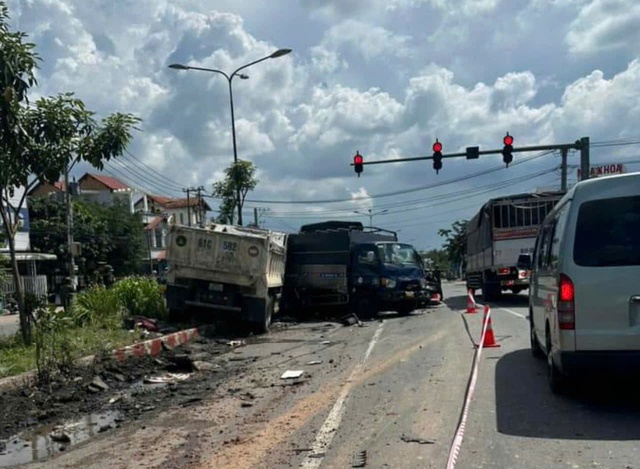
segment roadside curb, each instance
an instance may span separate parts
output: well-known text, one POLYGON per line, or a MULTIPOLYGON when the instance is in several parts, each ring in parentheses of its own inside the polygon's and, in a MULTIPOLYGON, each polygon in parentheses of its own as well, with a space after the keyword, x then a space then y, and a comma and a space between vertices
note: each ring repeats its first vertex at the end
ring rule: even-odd
MULTIPOLYGON (((201 335, 196 327, 172 333, 159 337, 116 349, 111 352, 111 356, 118 362, 126 361, 130 357, 140 358, 146 355, 155 356, 159 356, 164 347, 172 349, 197 338, 201 335)), ((21 374, 0 379, 0 391, 8 388, 28 384, 36 375, 35 369, 21 374)), ((76 360, 76 364, 83 366, 89 365, 94 359, 95 355, 83 357, 76 360)))
POLYGON ((193 328, 165 335, 160 337, 135 344, 118 349, 113 351, 113 357, 119 362, 125 361, 129 357, 133 356, 137 357, 141 357, 145 355, 157 356, 163 351, 163 345, 171 349, 188 342, 198 337, 199 333, 198 328, 193 328))

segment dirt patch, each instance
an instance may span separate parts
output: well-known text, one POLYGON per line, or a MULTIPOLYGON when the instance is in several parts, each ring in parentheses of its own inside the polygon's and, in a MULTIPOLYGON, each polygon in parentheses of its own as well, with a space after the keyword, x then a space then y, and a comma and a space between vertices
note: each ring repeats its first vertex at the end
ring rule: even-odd
POLYGON ((207 398, 229 374, 241 371, 246 364, 241 361, 228 360, 228 354, 244 342, 218 338, 202 338, 171 350, 164 349, 159 357, 130 358, 125 362, 119 363, 111 358, 97 357, 92 366, 75 368, 69 375, 58 377, 50 383, 13 388, 0 393, 0 467, 12 465, 12 461, 28 462, 34 459, 44 459, 56 451, 62 451, 86 438, 77 436, 71 428, 82 427, 89 416, 95 429, 81 434, 100 433, 120 426, 122 422, 141 419, 156 414, 173 406, 188 406, 207 398), (37 454, 36 446, 43 438, 47 440, 45 446, 53 448, 26 461, 17 453, 23 452, 37 454))

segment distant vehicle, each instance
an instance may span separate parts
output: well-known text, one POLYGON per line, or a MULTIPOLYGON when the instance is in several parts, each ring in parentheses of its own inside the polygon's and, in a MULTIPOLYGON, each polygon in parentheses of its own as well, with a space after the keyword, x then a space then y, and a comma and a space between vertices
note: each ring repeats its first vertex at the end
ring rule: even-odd
POLYGON ((588 371, 627 369, 636 374, 640 369, 640 173, 587 180, 576 184, 562 199, 544 221, 534 250, 529 300, 531 349, 534 356, 547 358, 549 384, 554 392, 562 391, 571 378, 588 371))
POLYGON ((484 300, 492 300, 498 298, 504 291, 509 290, 517 294, 529 287, 528 271, 517 264, 525 260, 521 255, 529 254, 533 251, 536 237, 543 220, 561 198, 565 192, 543 192, 539 193, 528 193, 490 199, 467 224, 466 280, 468 289, 481 290, 484 300))
POLYGON ((378 228, 366 228, 359 222, 328 221, 302 227, 299 233, 288 236, 286 275, 283 299, 286 309, 294 314, 305 314, 313 310, 329 308, 333 310, 344 308, 363 316, 369 316, 389 310, 406 314, 426 304, 430 299, 421 258, 412 245, 398 242, 396 233, 378 228))
POLYGON ((272 231, 227 225, 215 224, 208 228, 191 227, 174 224, 170 226, 166 259, 170 267, 167 273, 167 286, 166 295, 168 308, 173 318, 186 318, 193 309, 226 314, 226 316, 239 319, 249 324, 259 333, 268 332, 274 314, 278 313, 283 284, 286 258, 286 234, 272 231))

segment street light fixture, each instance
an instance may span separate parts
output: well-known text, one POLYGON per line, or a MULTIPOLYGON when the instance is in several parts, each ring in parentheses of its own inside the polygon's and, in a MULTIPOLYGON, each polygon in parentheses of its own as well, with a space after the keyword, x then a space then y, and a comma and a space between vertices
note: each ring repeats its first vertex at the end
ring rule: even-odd
POLYGON ((382 214, 386 213, 390 210, 386 209, 374 213, 371 209, 367 209, 367 213, 364 213, 359 211, 355 211, 353 212, 357 214, 369 216, 370 221, 369 228, 372 228, 373 222, 372 224, 373 218, 373 217, 382 214))
MULTIPOLYGON (((177 63, 171 64, 167 67, 177 70, 196 70, 219 74, 225 77, 228 81, 230 104, 233 144, 234 164, 238 162, 234 111, 233 96, 232 81, 236 76, 242 79, 249 79, 248 75, 239 73, 240 71, 263 61, 280 57, 288 54, 293 50, 284 48, 278 50, 267 56, 244 65, 240 67, 230 74, 220 70, 186 65, 177 63)), ((242 227, 242 213, 240 189, 236 183, 236 193, 238 212, 238 224, 242 227)))

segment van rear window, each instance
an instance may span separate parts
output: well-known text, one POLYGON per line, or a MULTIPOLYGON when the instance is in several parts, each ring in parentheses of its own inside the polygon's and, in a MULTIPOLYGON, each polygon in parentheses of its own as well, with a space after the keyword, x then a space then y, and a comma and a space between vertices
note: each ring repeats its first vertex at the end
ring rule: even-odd
POLYGON ((578 266, 593 267, 622 266, 640 266, 640 196, 632 196, 591 201, 583 203, 579 208, 574 247, 574 261, 578 266))

